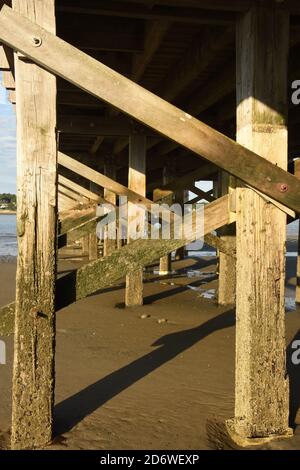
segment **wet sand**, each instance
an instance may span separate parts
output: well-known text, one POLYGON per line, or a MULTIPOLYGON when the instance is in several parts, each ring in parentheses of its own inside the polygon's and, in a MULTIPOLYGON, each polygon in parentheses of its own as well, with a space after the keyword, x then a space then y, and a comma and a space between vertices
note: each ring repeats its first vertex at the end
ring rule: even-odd
MULTIPOLYGON (((170 278, 159 278, 148 274, 144 292, 146 305, 141 308, 123 309, 124 290, 122 285, 104 291, 61 310, 57 315, 56 398, 55 421, 56 433, 64 436, 51 449, 209 449, 206 435, 206 419, 214 414, 222 418, 233 417, 234 401, 234 312, 227 308, 218 307, 213 298, 205 298, 199 288, 212 293, 218 287, 215 278, 215 258, 205 259, 190 258, 173 264, 178 273, 170 278), (197 276, 187 277, 186 271, 195 270, 197 276)), ((7 340, 7 366, 0 366, 0 427, 1 431, 7 431, 10 425, 11 399, 12 337, 7 340)), ((14 299, 15 262, 0 263, 0 303, 4 304, 14 299)), ((300 401, 300 387, 299 372, 288 362, 291 384, 292 417, 300 425, 300 415, 296 416, 300 401)), ((299 334, 300 311, 291 310, 286 317, 288 345, 299 334)), ((287 258, 287 293, 292 296, 295 286, 295 258, 287 258)), ((297 429, 295 438, 287 443, 276 443, 277 448, 300 448, 300 434, 297 429)), ((62 273, 79 265, 73 261, 62 261, 58 269, 62 273)))

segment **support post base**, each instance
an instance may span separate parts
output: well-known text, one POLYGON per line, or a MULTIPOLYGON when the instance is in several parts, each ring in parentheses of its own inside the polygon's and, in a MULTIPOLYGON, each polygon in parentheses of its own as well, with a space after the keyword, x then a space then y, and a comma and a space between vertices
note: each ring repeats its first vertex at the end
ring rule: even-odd
POLYGON ((289 428, 285 434, 281 435, 272 435, 260 438, 246 438, 238 434, 235 430, 233 418, 225 421, 217 418, 208 418, 206 428, 208 440, 211 447, 216 450, 260 450, 266 445, 274 441, 283 440, 293 437, 293 430, 289 428))

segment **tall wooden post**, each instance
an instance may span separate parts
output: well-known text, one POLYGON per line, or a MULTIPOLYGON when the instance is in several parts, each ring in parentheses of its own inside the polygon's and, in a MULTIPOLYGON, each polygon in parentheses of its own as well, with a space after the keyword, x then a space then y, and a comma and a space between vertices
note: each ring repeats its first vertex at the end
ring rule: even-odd
MULTIPOLYGON (((282 211, 250 189, 243 187, 237 189, 237 304, 236 355, 235 424, 236 431, 243 437, 261 437, 287 433, 289 408, 288 393, 288 382, 286 376, 285 351, 284 299, 286 216, 282 211)), ((238 20, 237 31, 237 138, 238 142, 283 168, 287 168, 287 126, 286 119, 287 97, 287 64, 289 41, 289 17, 287 11, 282 11, 273 1, 273 5, 254 7, 238 20)), ((287 187, 278 185, 278 191, 285 191, 287 187)))
MULTIPOLYGON (((296 281, 296 285, 295 300, 297 304, 300 304, 300 225, 299 223, 298 232, 298 247, 297 264, 296 281)), ((300 179, 300 159, 296 159, 294 163, 294 175, 300 179)))
MULTIPOLYGON (((142 135, 131 135, 129 142, 129 164, 128 187, 137 193, 145 197, 146 189, 146 137, 142 135)), ((126 306, 139 306, 143 304, 143 270, 139 269, 138 271, 131 273, 126 276, 126 283, 125 302, 126 306)), ((137 216, 135 204, 128 203, 128 243, 133 235, 132 230, 135 228, 136 224, 130 222, 137 216)), ((144 229, 145 216, 142 212, 138 215, 139 223, 139 230, 141 233, 144 229)))
MULTIPOLYGON (((55 307, 56 255, 57 191, 56 104, 56 77, 48 72, 16 55, 15 59, 17 107, 17 229, 19 252, 17 266, 15 331, 12 404, 12 449, 36 448, 43 446, 52 440, 52 414, 54 399, 55 307)), ((55 33, 55 0, 13 0, 13 8, 36 23, 55 33)), ((33 38, 37 47, 39 38, 33 38)))
MULTIPOLYGON (((169 190, 165 190, 155 189, 153 192, 153 201, 157 201, 163 199, 165 204, 172 205, 173 201, 174 193, 169 190)), ((171 257, 171 253, 167 255, 160 258, 159 271, 159 275, 166 275, 171 273, 172 268, 171 257)), ((167 184, 173 179, 175 171, 171 160, 163 167, 163 177, 162 181, 163 185, 167 184)))
MULTIPOLYGON (((98 238, 96 232, 96 231, 87 235, 87 242, 88 246, 89 260, 92 261, 97 259, 98 257, 98 238)), ((90 191, 95 192, 93 193, 97 194, 100 192, 100 188, 92 182, 90 182, 90 191)))
MULTIPOLYGON (((189 191, 184 190, 180 190, 176 192, 176 203, 180 204, 182 207, 182 211, 184 211, 184 205, 188 197, 186 197, 186 193, 189 191)), ((184 246, 176 250, 175 260, 183 260, 185 256, 186 251, 186 247, 184 246)), ((183 214, 185 213, 183 212, 182 212, 183 214)))
MULTIPOLYGON (((113 157, 105 157, 104 164, 104 175, 116 181, 116 166, 113 157)), ((104 256, 108 256, 112 254, 113 251, 115 251, 117 244, 117 240, 109 237, 104 238, 104 256)), ((116 205, 116 194, 111 191, 107 189, 104 189, 104 199, 113 205, 116 205)), ((107 233, 110 231, 105 228, 107 233)))
MULTIPOLYGON (((219 305, 231 305, 235 303, 236 287, 236 262, 234 258, 222 252, 219 252, 219 264, 218 269, 219 273, 218 294, 218 301, 219 305)), ((235 224, 231 224, 218 230, 218 234, 222 240, 224 240, 234 251, 236 247, 236 229, 235 224)), ((228 175, 228 173, 221 171, 219 175, 219 195, 220 197, 231 192, 235 185, 235 178, 228 175)))

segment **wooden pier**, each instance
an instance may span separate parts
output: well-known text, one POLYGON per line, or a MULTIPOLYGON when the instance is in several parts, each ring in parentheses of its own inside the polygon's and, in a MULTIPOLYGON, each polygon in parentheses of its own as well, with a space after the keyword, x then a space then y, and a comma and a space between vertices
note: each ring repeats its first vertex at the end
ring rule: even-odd
MULTIPOLYGON (((71 0, 0 0, 0 69, 17 117, 17 229, 18 251, 16 301, 0 309, 0 335, 15 334, 14 355, 11 445, 13 449, 42 448, 53 439, 53 411, 55 384, 55 313, 61 308, 126 278, 125 306, 143 306, 143 267, 160 259, 160 272, 165 273, 172 269, 170 255, 175 250, 183 257, 185 245, 195 240, 194 231, 187 232, 179 239, 133 239, 130 222, 136 205, 141 203, 150 213, 153 202, 184 205, 188 190, 197 195, 190 203, 205 199, 204 232, 206 242, 219 250, 219 301, 221 305, 236 305, 236 358, 235 413, 224 429, 240 447, 292 435, 289 426, 289 381, 286 373, 284 289, 286 225, 288 220, 297 219, 300 211, 300 180, 292 161, 300 154, 299 111, 291 102, 291 83, 300 78, 300 5, 298 0, 104 0, 100 2, 71 0), (121 196, 129 200, 127 241, 103 237, 103 252, 100 257, 96 227, 105 214, 98 215, 98 204, 109 204, 119 216, 121 196), (80 240, 90 261, 70 274, 57 279, 56 266, 60 248, 80 240), (195 181, 214 181, 214 193, 195 188, 195 181)), ((139 223, 140 233, 150 229, 141 212, 139 223)), ((216 425, 210 427, 210 434, 218 433, 216 425)))

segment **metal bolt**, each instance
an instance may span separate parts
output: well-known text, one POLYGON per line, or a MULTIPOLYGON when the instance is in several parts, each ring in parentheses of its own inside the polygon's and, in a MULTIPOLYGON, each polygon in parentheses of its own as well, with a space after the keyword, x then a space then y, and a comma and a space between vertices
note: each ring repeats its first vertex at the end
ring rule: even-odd
POLYGON ((288 185, 286 183, 282 183, 278 185, 279 191, 283 193, 288 191, 288 185))
POLYGON ((42 43, 42 39, 39 37, 33 37, 33 43, 35 47, 40 47, 42 43))

